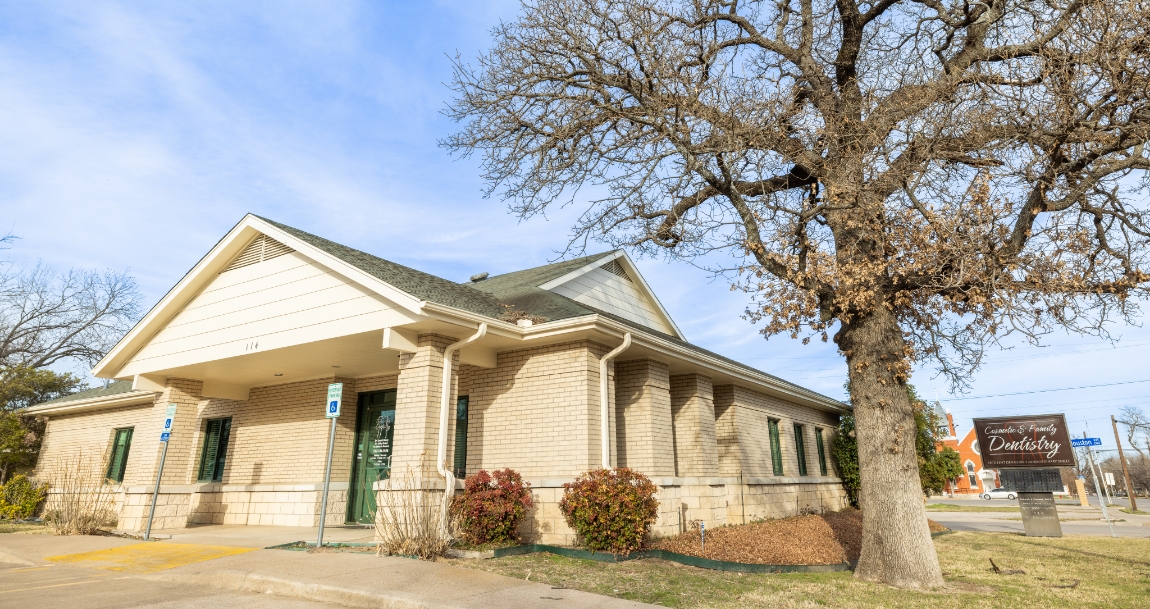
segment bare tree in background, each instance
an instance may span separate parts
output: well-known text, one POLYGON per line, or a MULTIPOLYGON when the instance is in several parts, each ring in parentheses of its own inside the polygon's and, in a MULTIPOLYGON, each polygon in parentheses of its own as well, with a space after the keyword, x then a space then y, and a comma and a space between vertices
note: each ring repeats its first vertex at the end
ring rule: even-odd
POLYGON ((1119 422, 1125 426, 1127 431, 1127 441, 1138 453, 1144 460, 1148 456, 1139 445, 1137 438, 1139 434, 1147 450, 1150 450, 1150 419, 1142 408, 1137 406, 1125 406, 1120 409, 1120 417, 1119 422))
POLYGON ((989 346, 1012 332, 1033 341, 1057 327, 1106 337, 1106 322, 1132 319, 1147 282, 1147 141, 1150 137, 1150 4, 1143 0, 527 0, 518 19, 495 27, 493 46, 474 66, 457 60, 449 114, 463 126, 442 145, 464 154, 481 153, 489 193, 505 197, 522 218, 573 200, 581 187, 594 195, 573 231, 574 246, 589 239, 682 258, 727 251, 735 261, 723 270, 755 299, 749 313, 767 335, 833 339, 846 359, 859 439, 864 544, 855 576, 900 586, 935 587, 943 582, 926 521, 915 462, 913 413, 905 387, 913 363, 931 360, 961 389, 989 346))
POLYGON ((41 265, 24 270, 12 267, 0 269, 0 367, 42 368, 69 359, 93 366, 127 331, 138 317, 140 306, 140 295, 133 279, 126 273, 71 270, 61 273, 41 265))

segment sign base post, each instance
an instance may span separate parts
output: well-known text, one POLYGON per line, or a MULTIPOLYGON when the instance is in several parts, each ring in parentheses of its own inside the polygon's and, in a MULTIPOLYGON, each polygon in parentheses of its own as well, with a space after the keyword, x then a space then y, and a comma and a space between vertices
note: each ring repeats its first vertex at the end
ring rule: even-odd
POLYGON ((1062 532, 1055 502, 1051 492, 1018 492, 1017 494, 1026 536, 1031 537, 1062 537, 1062 532))
POLYGON ((321 506, 318 529, 317 549, 322 547, 326 517, 332 458, 337 425, 337 420, 341 413, 343 383, 333 383, 328 386, 328 394, 325 406, 325 415, 331 422, 325 472, 321 502, 321 506))

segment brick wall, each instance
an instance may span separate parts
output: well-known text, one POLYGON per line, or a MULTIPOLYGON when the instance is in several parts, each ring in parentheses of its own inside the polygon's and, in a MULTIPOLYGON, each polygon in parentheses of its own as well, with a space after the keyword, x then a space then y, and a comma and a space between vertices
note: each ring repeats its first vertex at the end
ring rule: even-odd
POLYGON ((675 469, 678 477, 717 476, 719 471, 716 441, 716 423, 711 378, 698 374, 670 376, 670 399, 674 430, 675 469))
POLYGON ((527 477, 571 477, 600 465, 599 359, 608 348, 588 340, 499 353, 495 369, 462 366, 459 393, 469 395, 469 415, 467 472, 512 467, 527 477))
POLYGON ((633 468, 649 476, 675 476, 675 458, 669 372, 665 363, 647 359, 615 362, 616 391, 616 440, 619 466, 633 468))
POLYGON ((770 447, 768 420, 779 420, 779 434, 784 476, 799 476, 794 431, 795 422, 803 425, 808 476, 819 476, 818 457, 814 429, 823 428, 825 453, 829 476, 835 476, 829 444, 839 421, 837 415, 793 404, 774 397, 737 386, 726 385, 715 387, 713 392, 716 415, 716 428, 720 474, 727 476, 762 477, 773 475, 770 447))

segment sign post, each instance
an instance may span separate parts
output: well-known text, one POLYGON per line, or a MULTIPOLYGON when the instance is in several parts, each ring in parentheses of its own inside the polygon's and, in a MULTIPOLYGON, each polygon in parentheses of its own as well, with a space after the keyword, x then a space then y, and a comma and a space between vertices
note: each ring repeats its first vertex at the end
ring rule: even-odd
POLYGON ((997 469, 1004 488, 1016 492, 1026 536, 1061 537, 1062 533, 1053 494, 1063 490, 1061 476, 1056 467, 1073 467, 1076 463, 1064 415, 1057 414, 977 419, 973 420, 984 468, 997 469))
MULTIPOLYGON (((1109 526, 1112 537, 1117 537, 1113 529, 1113 525, 1107 511, 1106 503, 1105 492, 1100 485, 1099 478, 1092 454, 1091 446, 1096 444, 1091 443, 1086 445, 1089 464, 1091 469, 1091 472, 1094 477, 1095 485, 1098 492, 1100 505, 1103 515, 1109 526)), ((1093 440, 1100 444, 1100 440, 1096 438, 1083 438, 1089 440, 1093 440)))
POLYGON ((340 415, 341 408, 343 383, 331 383, 328 388, 327 399, 325 403, 325 416, 331 420, 330 432, 324 481, 318 532, 317 549, 322 547, 330 478, 330 474, 337 420, 340 415))
POLYGON ((155 485, 145 532, 144 540, 149 540, 155 512, 168 446, 174 422, 174 418, 177 410, 177 404, 168 404, 166 411, 166 416, 163 426, 160 439, 163 446, 155 485))

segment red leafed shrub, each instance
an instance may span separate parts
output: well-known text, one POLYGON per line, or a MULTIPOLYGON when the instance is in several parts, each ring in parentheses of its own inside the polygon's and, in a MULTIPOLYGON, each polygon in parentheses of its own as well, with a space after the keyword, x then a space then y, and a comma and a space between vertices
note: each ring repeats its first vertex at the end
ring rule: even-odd
POLYGON ((645 475, 628 468, 592 470, 581 475, 575 482, 564 484, 565 492, 559 506, 567 522, 576 532, 585 548, 594 551, 607 551, 618 554, 626 554, 643 547, 644 540, 658 514, 657 488, 645 475))
POLYGON ((464 541, 476 545, 489 543, 512 542, 517 540, 517 529, 527 510, 533 506, 529 483, 523 482, 520 474, 509 468, 488 474, 484 469, 465 479, 464 491, 453 498, 451 509, 452 516, 464 541))

